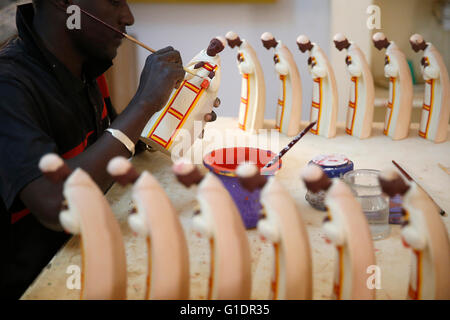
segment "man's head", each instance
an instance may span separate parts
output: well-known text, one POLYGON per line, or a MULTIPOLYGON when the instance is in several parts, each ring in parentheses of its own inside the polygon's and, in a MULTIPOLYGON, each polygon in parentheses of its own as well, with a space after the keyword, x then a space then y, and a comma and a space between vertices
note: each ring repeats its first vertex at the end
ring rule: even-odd
POLYGON ((415 34, 410 37, 410 43, 412 48, 415 52, 419 52, 421 50, 425 50, 427 46, 426 42, 425 41, 422 36, 418 34, 415 34))
POLYGON ((223 37, 219 36, 211 40, 206 52, 208 56, 214 57, 215 56, 219 53, 223 51, 226 45, 226 41, 223 37))
POLYGON ((123 32, 126 32, 126 27, 134 24, 134 18, 129 8, 126 0, 98 0, 94 1, 88 0, 33 0, 36 13, 34 17, 42 21, 50 21, 55 28, 59 27, 63 28, 65 37, 66 35, 73 44, 73 45, 86 60, 96 59, 97 60, 112 60, 117 54, 117 50, 121 43, 123 36, 111 30, 102 24, 94 20, 80 11, 80 28, 68 29, 68 22, 75 22, 77 12, 67 15, 66 10, 68 6, 74 5, 98 18, 108 24, 123 32))
POLYGON ((373 39, 374 46, 379 50, 380 50, 384 49, 388 47, 390 43, 384 34, 385 33, 379 32, 375 34, 374 34, 372 39, 373 39))
POLYGON ((313 46, 309 39, 306 35, 300 35, 297 39, 297 43, 299 50, 303 53, 307 52, 305 51, 310 51, 313 47, 313 46))
POLYGON ((278 45, 278 43, 272 34, 268 32, 266 32, 262 34, 261 39, 262 42, 264 47, 269 50, 269 49, 274 48, 278 45))
POLYGON ((348 40, 343 34, 339 33, 335 35, 333 39, 335 46, 339 51, 342 51, 344 49, 348 49, 350 45, 349 41, 348 40))
POLYGON ((242 41, 238 35, 234 32, 233 31, 229 31, 226 35, 225 37, 226 37, 228 44, 231 48, 233 48, 237 46, 239 47, 242 43, 242 41))

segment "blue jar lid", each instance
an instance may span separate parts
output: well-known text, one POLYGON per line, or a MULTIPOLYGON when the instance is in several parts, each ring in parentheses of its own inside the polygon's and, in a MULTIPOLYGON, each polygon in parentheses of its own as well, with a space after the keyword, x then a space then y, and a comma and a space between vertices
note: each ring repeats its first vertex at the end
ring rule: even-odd
POLYGON ((341 178, 345 173, 354 169, 354 163, 344 155, 340 154, 336 154, 322 155, 322 154, 313 158, 308 164, 314 164, 320 166, 329 178, 341 178))

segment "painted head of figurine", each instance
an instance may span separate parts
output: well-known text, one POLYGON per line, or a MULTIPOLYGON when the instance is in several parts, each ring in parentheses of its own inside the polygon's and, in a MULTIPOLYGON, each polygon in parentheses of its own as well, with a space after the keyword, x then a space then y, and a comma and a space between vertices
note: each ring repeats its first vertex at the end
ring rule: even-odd
POLYGON ((381 172, 378 178, 381 187, 383 192, 387 194, 389 197, 393 197, 397 195, 404 195, 408 190, 410 186, 408 185, 396 171, 392 169, 393 170, 385 170, 381 172))
POLYGON ((347 49, 350 47, 350 43, 346 37, 342 33, 338 33, 334 36, 333 40, 336 48, 340 51, 344 50, 342 49, 347 49))
POLYGON ((68 177, 72 171, 64 161, 58 154, 50 153, 45 155, 40 159, 39 166, 40 169, 47 178, 54 183, 64 182, 68 177))
POLYGON ((379 51, 388 47, 390 43, 389 41, 384 34, 385 33, 379 32, 375 34, 374 34, 372 38, 374 45, 379 51))
POLYGON ((173 163, 172 169, 178 181, 186 187, 188 188, 192 185, 197 185, 203 180, 203 176, 195 165, 188 159, 180 158, 173 163))
POLYGON ((252 192, 257 189, 262 189, 268 180, 261 174, 258 168, 255 164, 248 162, 244 162, 237 167, 236 173, 242 186, 249 191, 252 192))
POLYGON ((419 34, 415 34, 410 37, 410 41, 409 39, 412 48, 415 52, 419 52, 421 50, 425 50, 427 46, 427 45, 423 37, 419 34))
POLYGON ((275 48, 278 44, 278 43, 274 37, 270 32, 266 32, 262 34, 261 39, 263 46, 268 50, 272 48, 275 48))
POLYGON ((302 169, 301 178, 304 182, 307 189, 313 193, 317 193, 320 191, 324 191, 328 190, 331 185, 331 181, 328 177, 320 167, 314 164, 311 164, 302 169))
POLYGON ((124 186, 135 183, 139 177, 139 175, 129 160, 124 157, 119 156, 110 160, 107 166, 107 172, 113 177, 115 181, 124 186))
POLYGON ((228 44, 231 48, 238 47, 242 44, 242 41, 238 35, 233 31, 229 31, 226 35, 225 37, 228 43, 228 44))
POLYGON ((306 35, 301 35, 299 36, 298 36, 296 41, 299 49, 302 53, 305 53, 306 51, 310 51, 313 47, 312 43, 306 35))
POLYGON ((219 53, 223 51, 226 45, 226 41, 223 37, 219 36, 218 36, 211 40, 206 52, 208 56, 214 57, 219 53))

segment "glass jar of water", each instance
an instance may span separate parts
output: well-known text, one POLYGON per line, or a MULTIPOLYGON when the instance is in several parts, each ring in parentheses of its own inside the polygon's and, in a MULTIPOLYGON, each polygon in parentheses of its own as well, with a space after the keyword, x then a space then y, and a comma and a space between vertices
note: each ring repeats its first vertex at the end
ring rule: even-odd
POLYGON ((389 197, 383 193, 379 184, 378 177, 380 172, 378 170, 364 169, 349 171, 344 175, 343 179, 351 188, 356 198, 361 204, 365 215, 368 221, 373 240, 378 240, 386 238, 390 234, 389 217, 389 197))

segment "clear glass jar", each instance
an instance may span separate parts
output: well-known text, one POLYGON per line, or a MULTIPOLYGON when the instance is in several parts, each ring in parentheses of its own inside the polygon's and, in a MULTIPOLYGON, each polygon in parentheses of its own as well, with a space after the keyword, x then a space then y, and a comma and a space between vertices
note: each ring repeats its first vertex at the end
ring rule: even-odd
POLYGON ((344 175, 343 179, 350 187, 354 193, 356 198, 361 204, 365 215, 368 221, 373 240, 378 240, 386 238, 390 234, 389 217, 389 197, 382 193, 381 187, 379 184, 378 177, 380 172, 378 170, 366 169, 361 169, 348 172, 344 175))

